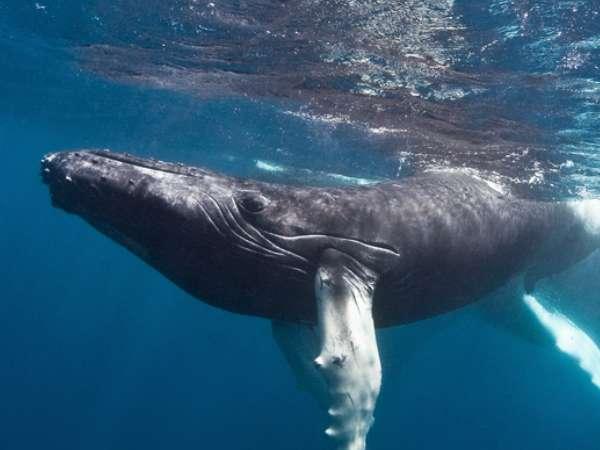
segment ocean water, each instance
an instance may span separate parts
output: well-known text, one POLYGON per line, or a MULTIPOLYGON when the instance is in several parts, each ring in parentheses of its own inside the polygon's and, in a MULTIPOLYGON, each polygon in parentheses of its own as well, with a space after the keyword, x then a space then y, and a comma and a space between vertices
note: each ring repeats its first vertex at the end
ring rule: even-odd
MULTIPOLYGON (((205 166, 235 174, 296 183, 347 184, 399 178, 423 169, 466 168, 510 187, 520 195, 543 199, 600 196, 600 6, 594 1, 455 0, 335 2, 303 1, 278 2, 116 1, 0 0, 0 255, 0 449, 332 449, 323 431, 327 419, 308 395, 300 390, 273 340, 267 321, 224 313, 191 298, 132 255, 78 219, 52 208, 39 176, 39 160, 46 152, 77 148, 104 148, 205 166)), ((550 344, 528 340, 475 305, 459 312, 379 333, 383 370, 383 386, 368 449, 600 449, 600 391, 574 361, 550 344)), ((597 255, 547 284, 543 293, 592 335, 600 337, 600 259, 597 255)))

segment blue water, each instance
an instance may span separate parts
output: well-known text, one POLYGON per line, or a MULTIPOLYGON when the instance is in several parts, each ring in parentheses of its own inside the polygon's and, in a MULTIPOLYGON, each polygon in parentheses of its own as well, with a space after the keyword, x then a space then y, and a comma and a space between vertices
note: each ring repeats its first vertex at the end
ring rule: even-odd
MULTIPOLYGON (((354 102, 346 121, 325 121, 339 112, 337 106, 314 101, 332 94, 316 89, 291 99, 288 87, 278 78, 279 92, 269 96, 253 85, 245 97, 198 94, 189 82, 165 90, 145 79, 133 82, 124 75, 132 66, 105 72, 80 53, 88 45, 136 46, 141 41, 167 55, 152 55, 152 60, 177 59, 177 50, 161 50, 161 43, 207 39, 181 11, 195 2, 174 1, 170 7, 145 7, 136 1, 90 2, 0 0, 0 255, 0 450, 54 449, 329 449, 330 444, 322 432, 327 419, 310 397, 296 388, 294 379, 274 343, 267 321, 224 313, 189 297, 146 265, 78 219, 52 208, 37 171, 44 152, 84 147, 105 148, 206 166, 236 174, 263 177, 296 177, 295 181, 332 182, 331 174, 372 179, 399 177, 440 159, 440 153, 418 153, 421 144, 448 142, 447 164, 471 167, 504 179, 514 175, 516 188, 526 195, 552 197, 580 194, 598 195, 600 92, 600 7, 594 2, 506 1, 454 2, 451 22, 442 13, 434 25, 448 28, 433 40, 419 27, 407 50, 436 56, 449 70, 434 65, 399 67, 392 78, 389 60, 372 58, 368 88, 381 89, 373 102, 402 95, 376 76, 384 72, 411 95, 417 106, 457 126, 452 132, 382 137, 363 128, 391 127, 402 116, 413 130, 429 130, 420 119, 382 109, 385 120, 364 113, 362 97, 354 102), (487 131, 492 156, 494 148, 532 149, 528 156, 517 160, 487 159, 470 150, 459 157, 453 149, 473 146, 472 128, 487 131), (264 172, 257 160, 285 167, 289 172, 264 172), (499 137, 492 130, 508 125, 515 135, 499 137), (463 99, 448 99, 457 88, 468 94, 463 99), (472 124, 471 108, 476 108, 481 124, 472 124), (451 27, 463 27, 458 38, 451 27)), ((467 310, 380 334, 384 384, 369 441, 369 449, 600 449, 600 392, 574 362, 551 347, 535 345, 467 310)), ((281 62, 280 46, 271 53, 238 62, 245 74, 260 72, 266 61, 279 61, 270 70, 279 77, 314 60, 313 49, 281 62)), ((563 280, 564 291, 573 296, 597 297, 599 261, 593 261, 563 280)), ((358 65, 347 79, 314 69, 314 78, 347 95, 356 95, 356 72, 367 69, 358 65)), ((214 42, 229 42, 232 32, 210 18, 195 24, 215 28, 214 42)), ((260 2, 230 13, 264 18, 260 2)), ((179 82, 206 61, 195 61, 193 67, 180 63, 179 82)), ((135 70, 156 75, 145 60, 135 70)), ((225 85, 237 92, 243 89, 229 80, 225 85)), ((406 22, 421 27, 424 16, 406 22)), ((368 11, 359 23, 377 15, 368 11)))

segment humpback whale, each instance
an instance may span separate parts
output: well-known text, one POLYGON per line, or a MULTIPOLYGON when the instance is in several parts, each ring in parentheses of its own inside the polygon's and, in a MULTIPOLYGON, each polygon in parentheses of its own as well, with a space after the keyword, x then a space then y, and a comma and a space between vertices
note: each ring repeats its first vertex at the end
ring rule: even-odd
POLYGON ((50 154, 42 159, 42 176, 55 206, 76 215, 124 246, 197 299, 232 312, 263 317, 273 321, 274 336, 296 374, 309 380, 310 388, 327 409, 331 422, 326 431, 345 450, 365 449, 381 384, 381 369, 375 329, 418 321, 468 305, 516 278, 522 280, 525 303, 565 349, 589 371, 599 367, 598 349, 587 335, 577 335, 585 345, 585 356, 564 335, 577 329, 565 316, 555 317, 533 297, 537 281, 560 272, 593 253, 600 244, 600 201, 539 202, 518 198, 479 177, 459 172, 434 172, 367 186, 337 187, 297 186, 269 183, 219 174, 214 171, 105 151, 83 150, 50 154))

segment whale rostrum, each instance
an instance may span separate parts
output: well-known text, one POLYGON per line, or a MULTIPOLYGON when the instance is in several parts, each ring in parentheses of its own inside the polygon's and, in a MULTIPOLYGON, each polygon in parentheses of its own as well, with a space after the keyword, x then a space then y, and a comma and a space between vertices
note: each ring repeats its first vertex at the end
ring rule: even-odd
MULTIPOLYGON (((532 294, 539 280, 565 270, 593 253, 600 244, 600 200, 542 202, 520 199, 480 178, 459 171, 426 173, 395 181, 365 186, 328 187, 275 184, 224 175, 213 171, 105 151, 83 150, 50 154, 42 160, 42 177, 49 188, 54 205, 77 215, 124 246, 197 299, 228 311, 271 319, 275 338, 297 376, 308 381, 309 389, 327 410, 331 421, 326 431, 344 450, 364 450, 381 384, 381 365, 377 347, 376 328, 405 324, 451 311, 476 301, 512 280, 522 278, 526 304, 549 332, 557 336, 557 328, 571 323, 564 315, 555 321, 532 294)), ((564 350, 579 361, 597 383, 597 355, 583 356, 570 349, 564 350)), ((593 341, 573 324, 586 348, 598 350, 593 341)))

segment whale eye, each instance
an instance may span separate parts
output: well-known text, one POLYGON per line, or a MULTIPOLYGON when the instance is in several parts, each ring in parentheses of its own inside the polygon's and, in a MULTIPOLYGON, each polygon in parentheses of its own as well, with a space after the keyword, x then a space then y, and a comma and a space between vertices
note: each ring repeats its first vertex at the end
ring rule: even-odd
POLYGON ((261 195, 257 193, 253 192, 244 192, 237 198, 237 202, 240 207, 247 212, 255 214, 261 212, 265 208, 267 204, 267 200, 261 195))

